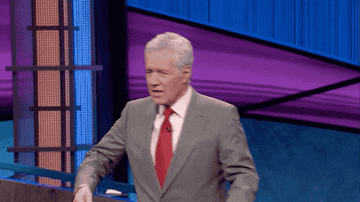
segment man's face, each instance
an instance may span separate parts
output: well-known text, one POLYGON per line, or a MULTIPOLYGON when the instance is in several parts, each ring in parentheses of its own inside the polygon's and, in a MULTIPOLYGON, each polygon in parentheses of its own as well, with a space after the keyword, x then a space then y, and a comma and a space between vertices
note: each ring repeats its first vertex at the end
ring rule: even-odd
POLYGON ((180 97, 184 95, 187 89, 188 85, 188 79, 191 74, 191 69, 189 65, 185 65, 182 70, 182 72, 180 72, 179 68, 175 66, 172 50, 161 50, 159 51, 154 51, 146 54, 145 58, 146 78, 148 90, 149 94, 153 100, 155 104, 162 105, 171 105, 175 103, 180 97))

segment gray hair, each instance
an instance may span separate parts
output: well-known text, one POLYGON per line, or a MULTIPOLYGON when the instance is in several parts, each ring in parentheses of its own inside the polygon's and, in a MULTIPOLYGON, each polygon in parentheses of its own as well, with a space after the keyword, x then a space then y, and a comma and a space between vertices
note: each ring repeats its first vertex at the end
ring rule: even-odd
MULTIPOLYGON (((179 69, 181 71, 184 65, 188 65, 192 68, 194 58, 193 53, 193 48, 190 41, 184 37, 178 34, 171 32, 164 32, 166 33, 156 35, 156 36, 146 43, 144 55, 148 54, 149 52, 162 50, 164 49, 168 49, 174 52, 173 57, 174 55, 174 60, 175 64, 179 69)), ((190 77, 189 80, 190 82, 190 77)))

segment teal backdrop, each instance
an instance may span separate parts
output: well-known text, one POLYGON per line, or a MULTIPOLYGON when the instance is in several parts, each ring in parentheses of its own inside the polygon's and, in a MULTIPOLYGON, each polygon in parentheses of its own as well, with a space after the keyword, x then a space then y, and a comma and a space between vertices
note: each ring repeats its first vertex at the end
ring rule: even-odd
MULTIPOLYGON (((9 147, 13 147, 13 121, 0 121, 0 162, 9 163, 14 163, 14 154, 11 152, 7 152, 7 148, 9 147)), ((13 171, 3 170, 0 169, 0 178, 4 178, 12 176, 14 173, 13 171)))
MULTIPOLYGON (((354 202, 360 200, 360 186, 359 182, 360 176, 360 162, 359 157, 360 149, 360 135, 356 134, 291 124, 251 119, 241 119, 247 138, 250 151, 254 159, 257 171, 260 177, 259 188, 255 202, 268 202, 272 201, 281 202, 293 202, 297 201, 306 202, 354 202)), ((13 153, 6 152, 6 148, 13 145, 12 121, 2 121, 0 124, 0 162, 13 162, 13 153)), ((0 170, 0 177, 10 177, 13 172, 0 170)))
POLYGON ((359 169, 360 171, 360 135, 357 134, 291 124, 251 119, 240 119, 246 134, 250 151, 253 157, 260 179, 258 193, 256 197, 256 202, 266 202, 270 201, 281 202, 354 202, 360 201, 360 186, 359 182, 360 176, 359 169))

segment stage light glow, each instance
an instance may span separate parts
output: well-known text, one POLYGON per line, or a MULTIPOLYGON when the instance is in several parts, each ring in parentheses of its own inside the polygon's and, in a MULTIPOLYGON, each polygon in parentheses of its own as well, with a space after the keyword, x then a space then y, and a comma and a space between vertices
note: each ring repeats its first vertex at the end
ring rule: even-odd
MULTIPOLYGON (((75 134, 75 145, 92 144, 93 139, 92 112, 92 104, 91 97, 92 99, 91 80, 91 70, 74 70, 75 90, 75 101, 76 105, 81 109, 76 111, 75 134)), ((89 0, 81 0, 77 1, 73 1, 73 18, 74 26, 80 28, 74 31, 74 65, 91 65, 91 55, 90 12, 90 4, 89 0)), ((82 162, 76 163, 76 167, 82 162)))

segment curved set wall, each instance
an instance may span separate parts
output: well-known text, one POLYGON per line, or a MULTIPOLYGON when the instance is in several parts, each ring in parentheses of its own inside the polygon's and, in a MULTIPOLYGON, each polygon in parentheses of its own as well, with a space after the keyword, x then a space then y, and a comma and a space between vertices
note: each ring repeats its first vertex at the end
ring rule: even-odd
MULTIPOLYGON (((194 54, 193 75, 191 85, 199 92, 231 103, 239 107, 253 103, 257 103, 318 88, 360 76, 360 72, 316 59, 271 47, 242 39, 236 38, 190 26, 133 12, 128 12, 128 54, 129 98, 134 99, 148 96, 145 78, 144 55, 144 44, 158 34, 168 31, 175 32, 189 39, 194 47, 194 54)), ((258 110, 251 111, 247 113, 331 124, 360 129, 359 121, 360 117, 360 84, 355 84, 346 87, 307 97, 258 110)))

